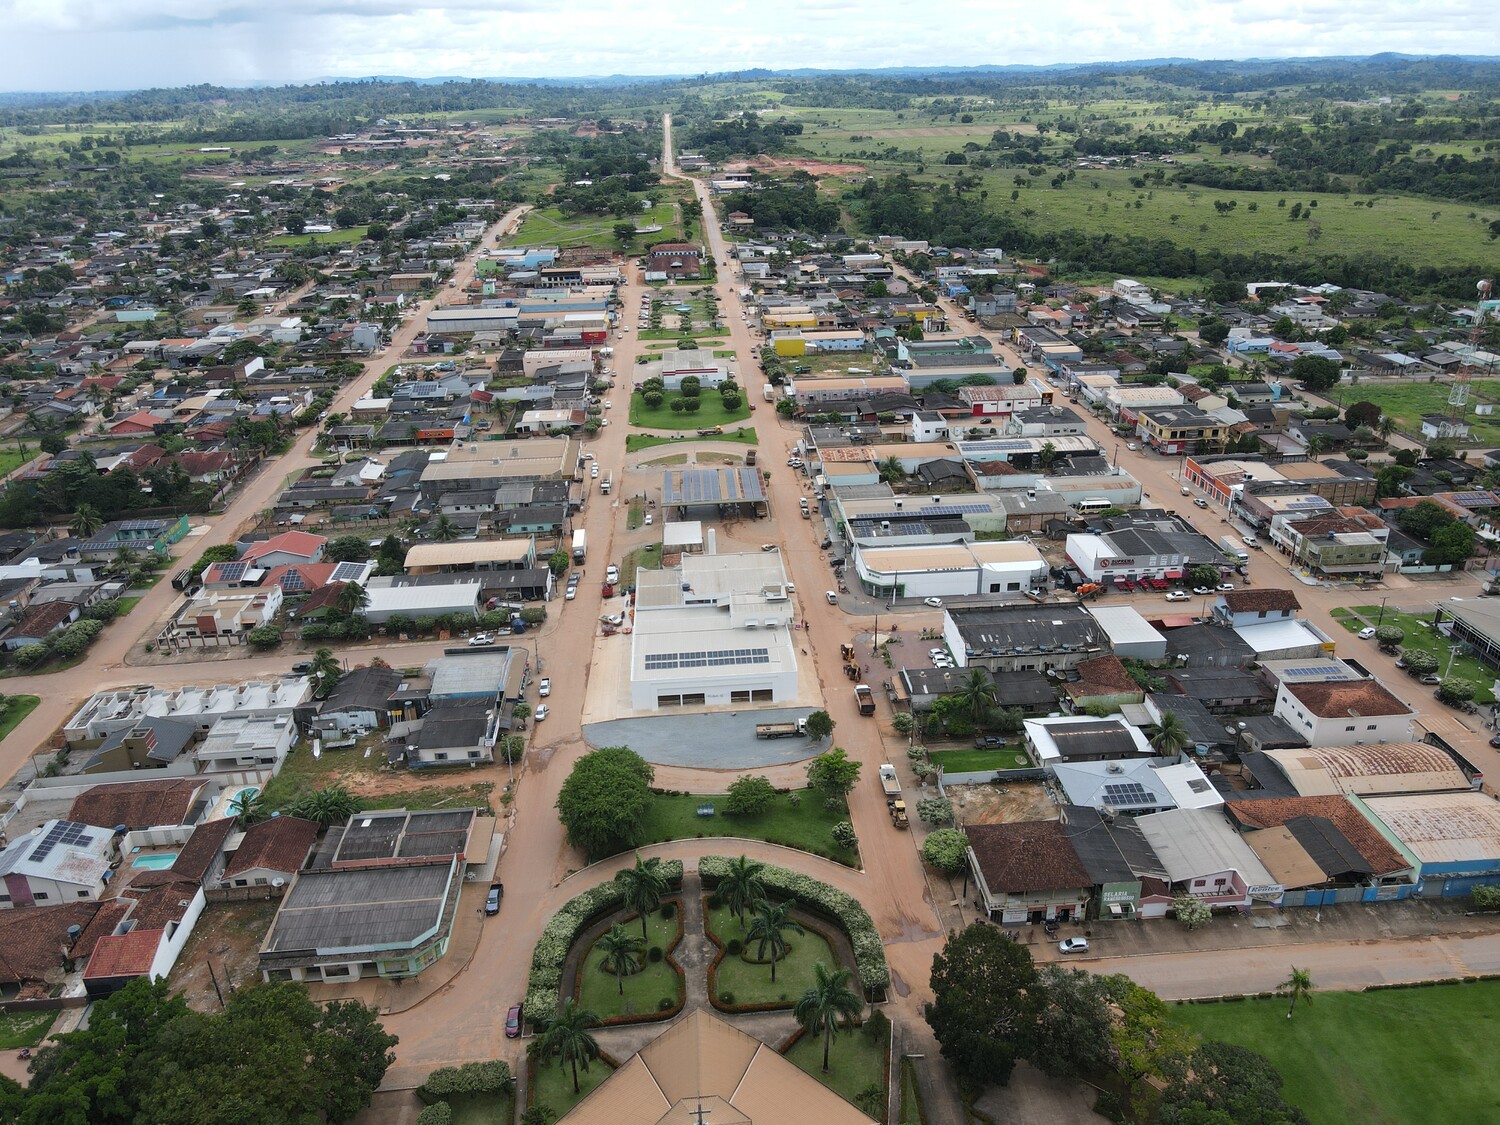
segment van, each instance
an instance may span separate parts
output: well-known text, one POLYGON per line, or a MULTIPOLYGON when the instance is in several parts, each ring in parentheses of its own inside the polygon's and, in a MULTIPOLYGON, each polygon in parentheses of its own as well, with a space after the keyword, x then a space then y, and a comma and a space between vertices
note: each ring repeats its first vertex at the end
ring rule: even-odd
POLYGON ((1105 498, 1089 497, 1078 501, 1073 507, 1080 513, 1087 513, 1103 511, 1111 507, 1111 501, 1105 498))

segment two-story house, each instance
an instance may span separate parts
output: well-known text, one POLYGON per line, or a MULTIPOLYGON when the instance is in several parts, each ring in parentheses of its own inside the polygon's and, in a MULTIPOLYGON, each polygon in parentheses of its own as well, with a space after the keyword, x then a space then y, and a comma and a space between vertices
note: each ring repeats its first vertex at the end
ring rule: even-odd
POLYGON ((1288 589, 1239 589, 1220 595, 1213 608, 1214 622, 1232 629, 1295 617, 1300 605, 1294 592, 1288 589))
POLYGON ((1150 407, 1141 409, 1137 415, 1137 433, 1144 442, 1160 453, 1169 454, 1191 453, 1206 450, 1222 451, 1228 434, 1228 424, 1196 407, 1185 405, 1170 407, 1150 407))
POLYGON ((1394 742, 1410 742, 1414 712, 1384 686, 1371 678, 1348 682, 1325 681, 1299 684, 1283 681, 1278 688, 1273 714, 1293 728, 1312 746, 1394 742))

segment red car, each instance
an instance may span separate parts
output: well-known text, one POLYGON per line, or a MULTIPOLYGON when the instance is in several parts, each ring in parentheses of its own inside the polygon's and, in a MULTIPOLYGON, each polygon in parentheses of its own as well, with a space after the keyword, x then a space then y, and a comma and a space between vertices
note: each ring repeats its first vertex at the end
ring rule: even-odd
POLYGON ((518 1004, 510 1007, 505 1024, 505 1037, 510 1038, 520 1038, 522 1027, 522 1006, 518 1004))

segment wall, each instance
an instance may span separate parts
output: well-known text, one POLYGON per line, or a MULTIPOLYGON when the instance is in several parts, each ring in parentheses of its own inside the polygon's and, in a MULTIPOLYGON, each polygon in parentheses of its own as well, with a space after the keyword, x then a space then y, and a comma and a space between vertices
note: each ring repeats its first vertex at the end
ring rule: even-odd
POLYGON ((193 929, 206 904, 206 896, 200 887, 193 897, 186 911, 170 937, 165 938, 159 945, 150 970, 151 979, 156 980, 165 978, 172 968, 192 934, 193 929))

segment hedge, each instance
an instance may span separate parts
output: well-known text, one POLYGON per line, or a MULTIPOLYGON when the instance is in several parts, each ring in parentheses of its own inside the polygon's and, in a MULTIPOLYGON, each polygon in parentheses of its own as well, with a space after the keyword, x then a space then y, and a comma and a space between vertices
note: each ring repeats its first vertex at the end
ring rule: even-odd
MULTIPOLYGON (((623 892, 619 885, 611 881, 584 892, 569 901, 549 921, 534 950, 523 1011, 526 1020, 536 1026, 544 1025, 554 1017, 560 1004, 560 987, 568 953, 581 932, 596 918, 623 905, 623 892)), ((678 860, 664 860, 661 866, 662 873, 673 889, 680 888, 684 865, 678 860)))
POLYGON ((512 1088, 513 1080, 511 1069, 505 1061, 493 1060, 440 1068, 431 1072, 417 1091, 419 1098, 430 1104, 455 1095, 502 1093, 512 1088))
POLYGON ((415 1125, 450 1125, 452 1118, 452 1111, 448 1102, 442 1101, 425 1107, 418 1115, 415 1125))
MULTIPOLYGON (((848 894, 810 877, 769 864, 762 864, 759 877, 766 890, 780 895, 835 922, 849 939, 854 952, 859 980, 868 994, 882 991, 890 985, 890 975, 881 939, 870 915, 859 902, 848 894)), ((699 861, 699 874, 706 888, 714 889, 727 870, 732 859, 724 856, 702 856, 699 861)))

